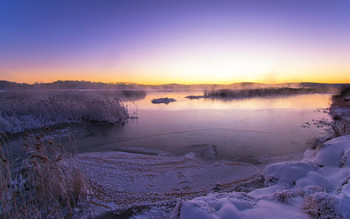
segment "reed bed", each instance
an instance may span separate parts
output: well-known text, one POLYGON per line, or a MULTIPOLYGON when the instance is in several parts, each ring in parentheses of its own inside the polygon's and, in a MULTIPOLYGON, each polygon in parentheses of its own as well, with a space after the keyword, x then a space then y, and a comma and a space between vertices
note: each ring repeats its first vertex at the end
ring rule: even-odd
POLYGON ((11 133, 15 133, 57 124, 81 122, 84 121, 93 122, 114 123, 122 121, 128 118, 128 112, 124 103, 117 97, 106 96, 77 91, 63 92, 65 91, 47 92, 25 90, 23 91, 8 91, 0 93, 0 132, 11 133))
POLYGON ((204 91, 204 97, 211 98, 233 98, 231 99, 240 98, 248 98, 259 97, 274 96, 293 95, 300 94, 315 93, 319 91, 317 89, 309 88, 292 88, 284 87, 282 88, 268 88, 246 89, 236 89, 232 90, 228 89, 223 89, 208 91, 204 91))

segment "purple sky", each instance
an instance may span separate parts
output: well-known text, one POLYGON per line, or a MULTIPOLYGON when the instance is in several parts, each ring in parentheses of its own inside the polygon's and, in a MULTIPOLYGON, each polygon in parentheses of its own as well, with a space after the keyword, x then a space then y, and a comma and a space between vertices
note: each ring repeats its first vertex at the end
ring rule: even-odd
POLYGON ((221 1, 207 0, 193 1, 189 0, 159 1, 132 0, 116 1, 60 1, 56 0, 30 1, 2 0, 0 4, 0 79, 23 82, 65 80, 124 81, 143 83, 231 83, 241 81, 269 82, 300 81, 333 82, 350 82, 350 0, 266 1, 221 1))

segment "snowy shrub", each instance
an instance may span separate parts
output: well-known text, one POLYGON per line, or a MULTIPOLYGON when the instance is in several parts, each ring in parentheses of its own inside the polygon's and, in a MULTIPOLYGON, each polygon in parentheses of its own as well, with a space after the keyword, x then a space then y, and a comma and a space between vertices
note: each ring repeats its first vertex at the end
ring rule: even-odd
POLYGON ((8 133, 14 133, 36 128, 58 124, 84 121, 95 122, 101 122, 114 123, 126 119, 128 116, 128 111, 119 98, 100 95, 96 93, 90 93, 75 91, 66 92, 64 91, 51 91, 46 93, 37 91, 18 92, 16 91, 9 91, 0 93, 0 131, 8 133))
POLYGON ((298 190, 286 189, 284 190, 279 190, 273 195, 273 199, 279 202, 288 203, 291 199, 296 197, 304 195, 302 190, 298 190))
POLYGON ((304 200, 303 207, 304 211, 309 215, 314 218, 344 218, 339 213, 339 208, 340 204, 338 199, 334 196, 330 194, 322 192, 319 192, 314 194, 306 196, 304 200))
POLYGON ((338 93, 332 96, 332 103, 330 109, 330 115, 332 116, 333 120, 333 125, 332 127, 335 132, 336 136, 336 137, 350 133, 350 86, 349 85, 342 87, 338 92, 338 93))

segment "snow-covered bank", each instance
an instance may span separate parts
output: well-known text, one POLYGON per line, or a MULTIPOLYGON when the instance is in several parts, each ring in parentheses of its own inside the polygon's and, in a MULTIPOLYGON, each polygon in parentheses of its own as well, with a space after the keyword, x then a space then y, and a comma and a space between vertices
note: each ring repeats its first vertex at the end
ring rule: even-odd
POLYGON ((307 218, 311 217, 322 218, 350 218, 350 134, 330 140, 316 150, 309 150, 305 152, 304 160, 298 161, 289 161, 272 164, 266 167, 263 173, 266 187, 247 193, 238 192, 224 193, 212 193, 206 196, 200 197, 187 201, 182 202, 179 208, 172 217, 187 218, 298 218, 307 218))
POLYGON ((237 183, 251 180, 262 171, 262 167, 252 165, 238 162, 224 161, 205 162, 197 159, 194 153, 189 153, 182 157, 176 157, 118 152, 112 151, 110 152, 98 152, 82 154, 78 155, 81 164, 85 166, 87 175, 98 194, 95 199, 93 204, 89 210, 91 215, 100 215, 109 211, 124 210, 130 208, 135 208, 140 206, 153 205, 168 203, 176 203, 176 198, 193 198, 197 196, 204 195, 211 191, 231 191, 237 183))

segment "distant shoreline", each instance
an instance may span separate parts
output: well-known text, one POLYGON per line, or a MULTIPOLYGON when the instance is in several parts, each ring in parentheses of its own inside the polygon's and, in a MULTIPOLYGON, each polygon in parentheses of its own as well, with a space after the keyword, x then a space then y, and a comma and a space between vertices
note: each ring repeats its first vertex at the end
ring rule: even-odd
POLYGON ((284 83, 270 84, 264 83, 244 82, 228 84, 175 84, 177 83, 155 85, 147 84, 143 84, 120 82, 112 83, 96 82, 86 81, 64 80, 60 80, 48 83, 32 83, 34 84, 25 83, 9 82, 11 81, 0 80, 0 90, 27 89, 151 89, 174 90, 189 90, 196 89, 207 90, 230 89, 250 89, 274 87, 275 88, 287 87, 290 88, 313 88, 334 89, 338 89, 345 85, 349 85, 346 83, 324 83, 302 82, 284 83))

